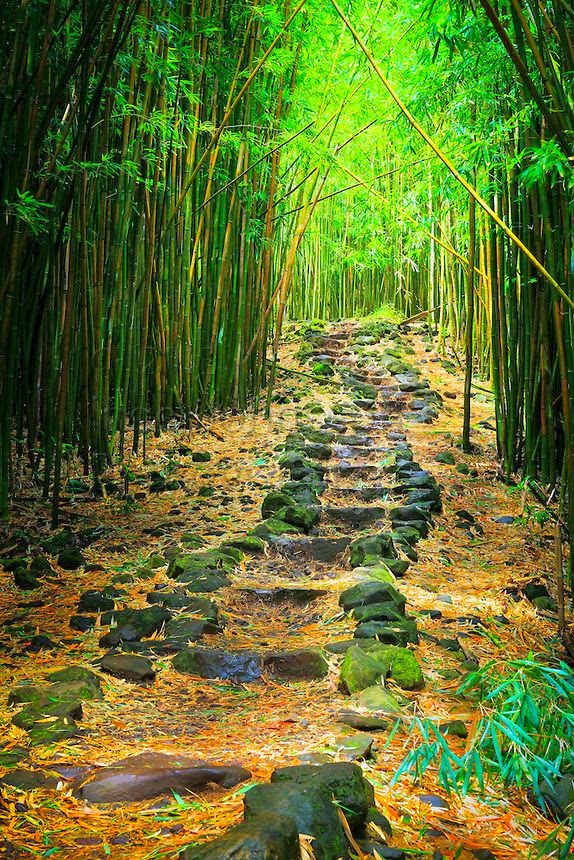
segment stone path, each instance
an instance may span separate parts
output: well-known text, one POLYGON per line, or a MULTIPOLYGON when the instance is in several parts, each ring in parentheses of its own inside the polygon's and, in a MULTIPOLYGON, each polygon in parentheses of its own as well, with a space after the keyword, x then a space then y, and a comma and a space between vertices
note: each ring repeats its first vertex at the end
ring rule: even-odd
MULTIPOLYGON (((357 763, 370 758, 387 729, 412 713, 426 678, 416 651, 421 635, 453 658, 460 670, 476 668, 476 660, 458 636, 433 637, 421 630, 400 587, 443 504, 437 479, 415 461, 401 418, 422 425, 435 421, 441 400, 410 362, 409 340, 390 325, 379 325, 382 351, 374 362, 362 350, 373 338, 352 326, 335 328, 329 335, 309 335, 308 358, 312 374, 330 380, 336 370, 341 381, 331 413, 313 410, 286 439, 277 461, 285 477, 263 500, 261 521, 252 532, 213 549, 192 535, 187 546, 170 552, 164 580, 148 592, 145 607, 130 607, 130 584, 118 576, 104 588, 84 591, 69 624, 76 631, 100 629, 100 653, 90 669, 79 664, 48 675, 41 685, 20 684, 10 692, 14 725, 27 730, 31 743, 44 745, 82 735, 85 704, 103 700, 101 679, 107 674, 142 690, 141 721, 162 698, 162 668, 167 660, 194 688, 204 680, 251 690, 262 684, 272 710, 275 691, 283 685, 311 692, 330 706, 338 732, 327 748, 289 751, 306 764, 273 770, 270 783, 250 788, 245 795, 245 820, 219 839, 183 853, 182 858, 266 857, 287 859, 300 857, 299 835, 311 837, 316 860, 336 860, 358 850, 385 858, 403 858, 405 846, 395 845, 390 824, 375 808, 373 789, 357 763), (317 623, 332 606, 332 625, 317 623), (309 628, 316 630, 318 640, 310 643, 309 628)), ((9 771, 2 782, 11 787, 54 789, 58 780, 91 804, 136 802, 174 792, 197 791, 214 784, 230 789, 251 778, 251 772, 214 748, 208 759, 152 752, 129 756, 104 768, 88 765, 44 773, 23 767, 9 771)), ((465 722, 453 720, 440 724, 444 735, 466 737, 465 722)), ((161 711, 153 714, 150 731, 161 731, 165 718, 161 711)), ((60 548, 60 563, 78 563, 65 545, 60 548)), ((440 808, 441 798, 421 795, 422 802, 440 808)), ((477 525, 471 518, 460 517, 467 531, 477 525)), ((15 568, 20 580, 34 573, 15 568)), ((160 556, 153 564, 164 566, 167 558, 160 556)), ((241 712, 229 723, 241 725, 241 712)))

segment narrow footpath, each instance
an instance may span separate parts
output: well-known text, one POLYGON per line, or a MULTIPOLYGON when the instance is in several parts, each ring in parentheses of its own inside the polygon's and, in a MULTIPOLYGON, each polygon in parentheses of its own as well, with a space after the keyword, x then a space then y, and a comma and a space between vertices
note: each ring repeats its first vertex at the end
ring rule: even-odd
POLYGON ((489 397, 479 392, 473 403, 473 454, 461 453, 462 384, 436 352, 424 325, 397 326, 382 320, 300 328, 284 347, 273 419, 230 416, 191 433, 175 426, 124 474, 125 487, 111 474, 105 500, 92 500, 87 485, 70 473, 62 530, 48 532, 43 510, 32 496, 22 503, 22 520, 1 551, 0 676, 9 701, 2 707, 0 857, 150 858, 299 857, 329 860, 353 856, 477 860, 536 857, 531 848, 556 826, 528 801, 527 793, 487 785, 485 797, 446 795, 435 767, 416 782, 413 774, 392 780, 414 743, 413 718, 430 717, 449 747, 458 755, 470 744, 480 710, 473 696, 458 693, 462 680, 489 661, 558 649, 554 600, 545 583, 554 566, 551 529, 525 494, 499 480, 489 397))

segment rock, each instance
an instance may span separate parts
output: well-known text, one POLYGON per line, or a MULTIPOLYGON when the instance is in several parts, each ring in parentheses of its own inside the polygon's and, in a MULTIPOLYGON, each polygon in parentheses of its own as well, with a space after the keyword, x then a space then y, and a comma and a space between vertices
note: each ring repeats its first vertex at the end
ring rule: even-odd
POLYGON ((392 839, 393 832, 391 825, 388 819, 374 807, 368 809, 367 818, 367 826, 372 823, 387 836, 392 839))
POLYGON ((240 767, 219 766, 182 757, 153 752, 147 752, 126 758, 100 770, 86 782, 80 783, 75 789, 84 800, 93 803, 133 802, 152 798, 162 794, 169 794, 202 788, 210 783, 216 783, 227 789, 249 778, 250 772, 240 767))
POLYGON ((248 821, 244 821, 233 827, 222 836, 206 844, 186 849, 180 853, 179 860, 299 860, 300 854, 298 831, 294 819, 267 811, 265 814, 255 815, 248 821))
POLYGON ((97 613, 113 609, 115 605, 115 599, 101 591, 93 590, 89 590, 81 594, 77 607, 79 613, 97 613))
POLYGON ((134 642, 139 641, 141 635, 137 629, 131 625, 128 624, 115 627, 99 639, 99 646, 103 648, 115 648, 123 642, 134 642))
POLYGON ((13 747, 3 750, 0 749, 0 768, 10 768, 22 761, 28 757, 28 750, 22 747, 13 747))
POLYGON ((376 506, 366 507, 326 507, 323 512, 328 518, 346 523, 354 527, 359 527, 372 524, 383 519, 386 514, 385 508, 376 506))
MULTIPOLYGON (((396 607, 405 606, 406 600, 394 587, 391 583, 371 580, 366 580, 342 592, 339 599, 339 605, 346 611, 362 606, 383 603, 391 603, 396 607)), ((404 614, 403 610, 400 614, 404 614)))
POLYGON ((358 625, 354 632, 354 637, 358 639, 368 638, 369 639, 376 639, 381 643, 403 647, 410 643, 414 644, 418 644, 419 640, 416 622, 409 619, 401 619, 403 620, 385 622, 381 621, 376 621, 364 622, 358 625))
POLYGON ((495 519, 494 522, 500 524, 513 524, 515 521, 514 517, 510 515, 504 515, 495 519))
POLYGON ((26 591, 33 590, 41 586, 41 583, 31 570, 23 568, 17 568, 13 573, 14 582, 17 588, 26 591))
POLYGON ((387 722, 375 716, 367 715, 351 711, 341 711, 337 717, 337 722, 355 729, 362 731, 380 731, 385 730, 388 726, 387 722))
POLYGON ((35 635, 24 648, 24 651, 32 653, 38 653, 42 651, 59 649, 61 646, 46 636, 42 635, 35 635))
POLYGON ((192 461, 196 463, 200 463, 209 462, 211 459, 211 453, 206 451, 193 451, 191 457, 192 455, 192 461))
POLYGON ((82 706, 80 701, 72 699, 53 700, 45 699, 37 704, 30 704, 18 713, 12 719, 12 723, 18 727, 30 731, 36 723, 44 723, 49 726, 49 717, 58 718, 71 723, 75 720, 82 718, 82 706))
MULTIPOLYGON (((146 594, 146 599, 149 604, 156 605, 161 605, 169 609, 183 609, 200 613, 210 604, 214 607, 216 605, 204 598, 198 598, 190 596, 182 591, 169 592, 165 591, 154 591, 146 594)), ((209 609, 204 610, 209 612, 209 609)), ((217 611, 215 608, 215 615, 217 611)))
POLYGON ((101 669, 115 677, 136 682, 144 682, 154 680, 156 674, 150 661, 143 657, 138 655, 109 652, 101 660, 101 669))
POLYGON ((402 689, 410 691, 419 690, 424 687, 424 676, 414 653, 407 648, 381 644, 377 642, 372 643, 367 641, 363 643, 360 641, 358 646, 371 656, 387 664, 388 668, 388 676, 402 689))
POLYGON ((449 810, 449 804, 443 799, 438 796, 431 794, 424 794, 418 796, 419 801, 430 806, 435 809, 444 810, 449 810))
POLYGON ((541 793, 543 798, 554 818, 560 822, 570 817, 574 811, 574 773, 567 773, 550 783, 546 782, 541 786, 541 793))
POLYGON ((444 451, 437 454, 434 458, 436 462, 449 465, 455 465, 455 459, 453 453, 450 451, 444 451))
POLYGON ((374 742, 374 738, 369 734, 362 732, 358 732, 352 735, 340 736, 336 738, 334 744, 339 758, 352 762, 371 758, 372 746, 374 742))
POLYGON ((380 857, 383 860, 406 860, 407 856, 404 850, 391 847, 383 843, 366 840, 359 840, 359 845, 362 851, 366 854, 380 857))
POLYGON ((245 588, 241 591, 247 595, 274 604, 280 604, 284 602, 294 603, 297 606, 303 606, 327 594, 327 590, 321 589, 294 587, 279 587, 275 588, 245 588))
POLYGON ((372 786, 363 776, 360 766, 351 763, 341 762, 334 762, 317 766, 305 765, 277 768, 271 776, 271 783, 294 783, 299 785, 324 788, 344 809, 350 827, 353 833, 359 832, 363 827, 366 821, 368 813, 374 802, 374 791, 372 786))
POLYGON ((475 859, 476 860, 497 860, 497 857, 490 850, 486 849, 478 849, 476 850, 472 850, 472 853, 475 859))
POLYGON ((355 608, 352 612, 354 618, 359 622, 367 621, 390 620, 390 621, 399 620, 404 614, 404 604, 397 605, 391 602, 387 603, 377 603, 355 608))
POLYGON ((38 745, 47 746, 75 737, 78 733, 78 728, 75 722, 71 719, 62 717, 49 722, 35 722, 28 731, 29 738, 32 745, 38 745))
POLYGON ((39 544, 47 552, 52 555, 56 555, 65 548, 71 546, 74 542, 74 536, 69 528, 65 528, 39 544))
POLYGON ((382 533, 380 534, 361 538, 353 542, 351 546, 351 554, 350 561, 353 568, 360 566, 364 563, 366 558, 373 557, 396 558, 397 554, 393 541, 390 535, 382 533))
POLYGON ((349 695, 374 685, 388 674, 389 666, 382 660, 369 654, 358 646, 353 646, 348 649, 340 669, 339 684, 339 689, 349 695))
POLYGON ((441 602, 452 605, 454 602, 451 596, 450 596, 446 594, 439 594, 441 595, 437 595, 436 599, 441 602))
POLYGON ((17 789, 28 792, 37 789, 51 790, 55 789, 60 779, 58 776, 50 775, 42 771, 37 771, 26 769, 16 769, 6 774, 0 779, 0 786, 4 786, 17 789))
POLYGON ((195 642, 205 634, 215 633, 221 630, 219 624, 209 619, 199 618, 195 615, 180 614, 168 622, 164 631, 164 635, 166 639, 173 639, 188 642, 195 642))
POLYGON ((131 626, 137 630, 141 638, 149 637, 154 633, 159 631, 171 619, 171 613, 164 608, 158 605, 154 605, 144 609, 127 609, 104 613, 101 618, 101 622, 104 626, 115 622, 117 626, 131 626))
POLYGON ((402 712, 402 706, 398 701, 390 692, 380 685, 375 685, 362 691, 357 698, 357 704, 362 708, 372 713, 380 712, 386 714, 398 714, 402 712))
POLYGON ((222 549, 230 547, 237 548, 248 553, 262 553, 265 549, 265 542, 256 536, 252 535, 246 535, 227 540, 222 545, 222 549))
POLYGON ((320 648, 307 648, 290 651, 274 652, 263 657, 263 667, 274 677, 292 679, 319 679, 325 677, 329 671, 329 665, 320 648))
POLYGON ((440 724, 439 729, 443 734, 453 736, 464 739, 468 737, 468 731, 465 724, 462 720, 453 720, 440 724))
POLYGON ((91 630, 95 626, 96 620, 94 617, 90 617, 81 615, 73 615, 70 619, 70 627, 81 632, 87 632, 91 630))
POLYGON ((352 578, 358 581, 375 580, 382 582, 396 583, 396 578, 387 565, 382 563, 369 566, 362 566, 354 568, 352 572, 352 578))
POLYGON ((71 547, 60 552, 57 559, 57 562, 59 566, 66 570, 77 570, 85 564, 85 559, 81 552, 71 547))
POLYGON ((13 688, 8 694, 7 703, 10 706, 17 704, 31 704, 38 705, 43 701, 47 700, 47 687, 34 685, 26 683, 22 683, 13 688))
POLYGON ((314 787, 287 782, 256 785, 244 795, 245 817, 248 822, 255 815, 266 815, 270 812, 291 818, 295 823, 299 833, 313 837, 313 854, 317 860, 346 860, 348 853, 344 832, 335 807, 332 802, 329 790, 323 787, 314 787))
POLYGON ((262 667, 261 657, 253 651, 242 650, 236 652, 226 651, 222 649, 208 649, 197 647, 185 649, 174 657, 172 664, 177 671, 205 678, 218 678, 236 683, 249 683, 261 679, 262 667))
POLYGON ((291 559, 296 558, 308 558, 323 562, 333 562, 345 551, 351 540, 346 537, 331 538, 323 537, 303 537, 295 540, 287 538, 280 539, 272 541, 273 545, 281 554, 291 559))

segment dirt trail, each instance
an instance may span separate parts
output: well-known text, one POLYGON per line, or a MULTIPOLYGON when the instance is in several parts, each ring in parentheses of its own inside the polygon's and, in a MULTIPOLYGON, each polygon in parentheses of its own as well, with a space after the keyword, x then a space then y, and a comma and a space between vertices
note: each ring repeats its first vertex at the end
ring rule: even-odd
MULTIPOLYGON (((490 659, 543 652, 555 642, 555 620, 525 600, 514 601, 505 588, 552 571, 550 530, 525 522, 525 498, 497 480, 491 406, 476 401, 473 408, 475 454, 464 456, 456 446, 462 414, 462 383, 445 369, 415 326, 407 334, 368 338, 356 324, 343 324, 315 341, 312 361, 325 365, 327 384, 291 376, 272 422, 233 416, 214 425, 226 442, 202 434, 166 436, 149 455, 159 465, 178 463, 172 473, 184 486, 124 503, 114 498, 90 504, 87 496, 71 498, 66 511, 71 527, 101 525, 110 530, 81 551, 95 569, 65 572, 52 560, 58 579, 44 582, 27 597, 14 588, 10 570, 2 575, 2 681, 5 692, 25 682, 43 682, 50 670, 78 664, 96 671, 104 697, 83 702, 75 737, 29 747, 29 733, 11 724, 16 710, 5 708, 0 715, 4 742, 0 755, 16 748, 24 750, 18 768, 54 775, 54 766, 73 766, 74 771, 58 772, 58 789, 3 787, 1 857, 175 857, 183 846, 208 841, 241 820, 244 793, 252 783, 267 781, 278 765, 348 758, 347 741, 357 733, 341 722, 341 711, 369 714, 337 689, 342 658, 331 645, 353 637, 358 621, 339 607, 340 594, 359 581, 349 562, 349 543, 394 528, 406 535, 410 522, 389 521, 389 512, 404 504, 406 494, 431 485, 426 477, 399 495, 394 457, 409 457, 440 484, 442 510, 424 508, 433 520, 427 537, 425 521, 418 524, 422 537, 399 542, 398 561, 413 560, 396 582, 419 633, 397 629, 387 641, 413 649, 426 680, 422 690, 401 690, 390 676, 388 691, 407 700, 402 713, 430 716, 441 722, 460 718, 471 733, 477 715, 471 703, 455 694, 466 672, 490 659), (196 645, 173 645, 163 627, 137 644, 138 656, 150 660, 156 673, 154 683, 137 683, 100 672, 100 638, 110 630, 103 613, 92 614, 92 627, 82 634, 68 627, 80 594, 114 584, 125 591, 111 599, 116 609, 149 607, 148 594, 181 593, 165 566, 179 552, 206 552, 261 525, 260 504, 288 479, 275 449, 303 427, 303 438, 294 444, 324 474, 319 521, 304 532, 271 536, 263 553, 247 552, 219 589, 192 595, 215 601, 220 623, 198 636, 196 645), (200 787, 195 791, 111 806, 91 804, 72 791, 74 778, 94 775, 74 768, 109 764, 144 751, 161 752, 218 765, 246 767, 251 777, 230 788, 200 787), (182 655, 197 648, 240 655, 253 651, 256 678, 251 680, 235 664, 228 677, 204 677, 175 669, 182 655), (309 680, 308 654, 295 669, 274 655, 327 646, 328 670, 309 680), (35 633, 51 637, 59 649, 22 653, 35 633), (196 448, 213 452, 211 463, 193 462, 190 452, 196 448), (161 565, 149 568, 145 580, 136 576, 150 556, 159 554, 161 565), (376 402, 371 402, 368 386, 375 386, 376 402), (333 438, 317 443, 317 431, 333 438)), ((407 718, 388 741, 394 720, 386 717, 387 729, 371 732, 373 743, 359 762, 375 789, 378 807, 393 827, 392 847, 428 857, 473 858, 472 849, 490 849, 499 860, 529 856, 529 845, 551 832, 553 825, 529 805, 523 793, 508 795, 490 787, 486 799, 445 797, 431 770, 419 786, 405 779, 392 788, 389 781, 411 745, 407 718)), ((46 525, 41 507, 29 503, 23 507, 21 528, 40 535, 46 525)), ((288 367, 300 368, 289 346, 282 359, 288 367)), ((465 738, 448 738, 455 750, 464 750, 465 738)), ((133 462, 144 486, 147 467, 133 462)), ((23 539, 12 533, 18 556, 23 539)))

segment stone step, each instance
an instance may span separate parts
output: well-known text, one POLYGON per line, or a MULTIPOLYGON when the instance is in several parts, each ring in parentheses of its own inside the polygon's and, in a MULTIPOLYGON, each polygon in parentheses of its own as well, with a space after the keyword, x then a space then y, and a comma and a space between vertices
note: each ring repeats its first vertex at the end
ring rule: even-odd
POLYGON ((327 563, 334 562, 347 548, 350 543, 350 537, 310 537, 292 538, 282 537, 273 539, 269 542, 283 556, 293 559, 310 559, 327 563))
POLYGON ((330 496, 340 497, 346 499, 359 499, 363 501, 371 501, 379 499, 386 499, 392 493, 394 488, 383 486, 372 486, 368 487, 352 488, 334 487, 329 489, 330 496))
POLYGON ((354 527, 359 527, 376 523, 386 516, 386 511, 384 507, 378 506, 367 506, 363 507, 357 506, 349 506, 345 507, 323 507, 324 516, 329 519, 342 522, 354 527))
POLYGON ((329 593, 323 589, 299 587, 276 587, 274 588, 242 588, 241 590, 245 595, 268 603, 275 604, 290 602, 298 606, 308 604, 329 593))

